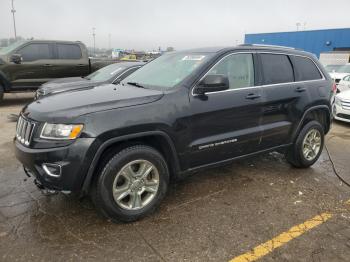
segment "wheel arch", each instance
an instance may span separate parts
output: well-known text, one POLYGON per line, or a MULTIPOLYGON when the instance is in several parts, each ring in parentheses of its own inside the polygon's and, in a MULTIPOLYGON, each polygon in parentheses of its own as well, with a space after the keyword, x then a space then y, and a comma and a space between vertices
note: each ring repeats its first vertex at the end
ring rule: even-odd
POLYGON ((293 135, 293 140, 291 141, 294 141, 297 136, 302 128, 309 122, 313 120, 316 120, 323 126, 325 135, 329 132, 332 118, 331 117, 331 112, 328 106, 324 105, 318 105, 320 106, 315 106, 310 108, 305 111, 301 120, 298 125, 298 126, 293 135))
POLYGON ((103 162, 102 163, 103 159, 107 158, 111 155, 127 147, 137 144, 142 144, 150 146, 154 148, 160 152, 163 156, 168 165, 171 178, 176 178, 177 174, 180 170, 179 160, 176 151, 174 144, 172 140, 165 132, 161 131, 150 131, 111 138, 101 144, 94 156, 83 182, 81 193, 83 195, 88 193, 94 177, 95 177, 96 172, 103 162))
POLYGON ((4 90, 4 91, 8 91, 10 89, 11 85, 10 83, 7 79, 4 73, 0 71, 0 86, 2 86, 4 90))

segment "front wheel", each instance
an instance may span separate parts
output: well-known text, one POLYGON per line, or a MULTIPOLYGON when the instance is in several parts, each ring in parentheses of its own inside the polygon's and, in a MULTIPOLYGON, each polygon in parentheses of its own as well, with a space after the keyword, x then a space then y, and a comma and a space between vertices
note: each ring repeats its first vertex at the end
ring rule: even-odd
POLYGON ((286 154, 286 158, 289 163, 296 167, 303 168, 309 167, 315 163, 318 159, 322 152, 324 144, 324 131, 322 126, 319 122, 315 121, 311 121, 304 126, 300 132, 295 142, 287 152, 286 154))
POLYGON ((128 222, 137 220, 153 212, 159 205, 166 193, 169 181, 169 174, 166 162, 160 153, 151 147, 142 145, 136 145, 125 149, 119 152, 112 157, 103 168, 95 182, 92 197, 94 203, 104 216, 114 221, 121 221, 128 222))

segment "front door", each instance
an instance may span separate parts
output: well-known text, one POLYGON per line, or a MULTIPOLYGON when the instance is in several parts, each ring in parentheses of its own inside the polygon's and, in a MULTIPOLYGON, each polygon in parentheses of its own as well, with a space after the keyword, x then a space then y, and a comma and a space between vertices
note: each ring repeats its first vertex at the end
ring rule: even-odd
POLYGON ((22 62, 19 64, 12 63, 8 68, 9 74, 7 74, 11 76, 11 81, 13 88, 34 88, 49 80, 48 72, 53 58, 53 54, 51 44, 42 42, 44 43, 30 43, 13 52, 22 56, 22 62))
POLYGON ((239 156, 254 152, 258 147, 261 135, 260 124, 262 113, 262 98, 261 88, 255 85, 254 55, 250 53, 234 53, 226 56, 212 67, 207 74, 222 74, 228 77, 229 81, 230 89, 218 92, 208 93, 204 96, 199 96, 195 94, 190 95, 191 124, 190 165, 194 167, 226 160, 239 156))

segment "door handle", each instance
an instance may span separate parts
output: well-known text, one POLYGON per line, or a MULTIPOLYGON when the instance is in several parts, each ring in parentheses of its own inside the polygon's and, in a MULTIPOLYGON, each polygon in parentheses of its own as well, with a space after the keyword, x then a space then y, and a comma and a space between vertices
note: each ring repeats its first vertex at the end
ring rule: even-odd
POLYGON ((295 90, 295 91, 300 93, 301 92, 307 91, 306 90, 306 88, 302 87, 297 87, 295 90))
POLYGON ((51 64, 44 64, 45 67, 51 67, 53 65, 51 64))
POLYGON ((261 95, 252 93, 250 94, 249 94, 244 98, 248 99, 253 100, 261 97, 261 95))
POLYGON ((84 67, 86 65, 82 64, 78 64, 77 67, 84 67))

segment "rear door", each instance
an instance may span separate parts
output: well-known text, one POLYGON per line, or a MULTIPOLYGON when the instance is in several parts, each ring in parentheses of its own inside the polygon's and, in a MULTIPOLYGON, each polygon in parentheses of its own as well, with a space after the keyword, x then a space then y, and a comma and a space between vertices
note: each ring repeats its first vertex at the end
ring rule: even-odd
POLYGON ((259 55, 263 79, 263 84, 262 88, 264 93, 265 103, 263 107, 262 128, 263 132, 262 139, 260 146, 262 150, 290 143, 295 124, 297 124, 301 118, 304 111, 304 106, 307 105, 310 100, 310 94, 306 88, 304 82, 295 82, 295 73, 290 55, 279 53, 260 53, 259 55))
POLYGON ((78 43, 55 43, 55 59, 52 64, 50 68, 50 77, 53 78, 76 77, 77 76, 86 76, 89 72, 89 62, 88 58, 84 56, 81 48, 78 43))
POLYGON ((218 92, 208 93, 204 96, 200 96, 193 94, 190 96, 191 122, 190 166, 194 167, 225 160, 251 153, 257 150, 261 135, 260 123, 262 114, 262 95, 260 86, 255 86, 256 78, 256 73, 254 69, 255 56, 251 53, 234 53, 224 57, 211 68, 206 74, 222 74, 228 77, 230 86, 229 90, 222 91, 218 92))
POLYGON ((8 67, 9 74, 11 77, 11 81, 13 88, 35 88, 45 82, 49 80, 50 76, 49 75, 48 65, 52 62, 53 56, 53 51, 52 44, 43 42, 39 43, 29 43, 26 45, 21 47, 13 53, 19 54, 22 56, 22 60, 21 64, 17 64, 13 63, 8 67))

